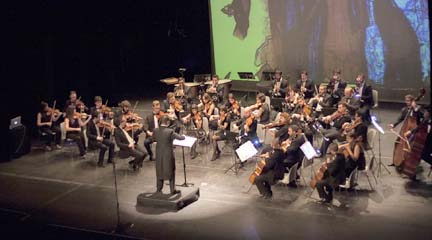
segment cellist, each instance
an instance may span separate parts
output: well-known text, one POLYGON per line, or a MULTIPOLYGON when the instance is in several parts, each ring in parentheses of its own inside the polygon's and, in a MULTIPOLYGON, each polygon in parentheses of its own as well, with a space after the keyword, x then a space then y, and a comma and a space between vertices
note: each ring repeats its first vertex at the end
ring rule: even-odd
MULTIPOLYGON (((420 106, 416 103, 414 96, 413 96, 409 94, 405 96, 405 102, 406 106, 402 108, 402 109, 398 118, 393 124, 389 124, 389 128, 392 129, 394 128, 404 121, 407 117, 408 116, 412 116, 416 118, 417 122, 417 124, 419 123, 422 116, 422 114, 420 110, 420 106)), ((406 132, 402 134, 406 135, 406 132)))

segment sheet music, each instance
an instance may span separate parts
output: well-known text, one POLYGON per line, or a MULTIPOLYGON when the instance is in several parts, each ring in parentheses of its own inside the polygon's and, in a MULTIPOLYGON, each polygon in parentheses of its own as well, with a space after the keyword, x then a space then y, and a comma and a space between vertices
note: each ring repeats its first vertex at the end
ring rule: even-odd
POLYGON ((251 141, 247 141, 247 142, 241 145, 236 151, 237 154, 242 163, 243 162, 252 157, 258 152, 256 148, 254 146, 251 141))
POLYGON ((173 142, 173 143, 175 146, 188 147, 192 147, 195 142, 197 139, 197 138, 189 136, 185 136, 185 139, 183 140, 179 140, 175 139, 173 142))
POLYGON ((313 159, 316 155, 316 151, 313 147, 312 144, 308 141, 305 142, 305 143, 300 146, 300 148, 305 155, 305 156, 308 160, 313 159))

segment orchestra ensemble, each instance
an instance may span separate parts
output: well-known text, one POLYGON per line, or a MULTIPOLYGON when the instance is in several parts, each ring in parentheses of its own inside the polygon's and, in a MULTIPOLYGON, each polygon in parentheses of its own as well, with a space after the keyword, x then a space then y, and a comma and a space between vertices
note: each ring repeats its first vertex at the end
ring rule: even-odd
MULTIPOLYGON (((176 79, 172 93, 168 92, 163 100, 153 100, 147 116, 140 116, 136 110, 138 102, 132 105, 128 100, 124 100, 109 107, 108 101, 96 96, 91 107, 82 102, 77 92, 71 91, 63 109, 59 109, 56 103, 42 102, 40 111, 37 115, 37 124, 39 131, 45 135, 46 151, 61 149, 65 141, 72 141, 76 143, 80 157, 85 159, 87 149, 92 148, 99 150, 97 166, 102 167, 114 161, 116 145, 123 153, 133 158, 128 164, 135 171, 143 167, 143 160, 155 161, 158 175, 157 191, 161 191, 164 180, 170 180, 171 192, 175 193, 173 172, 175 168, 172 139, 184 139, 183 135, 192 135, 198 139, 190 151, 191 160, 198 156, 197 145, 204 144, 211 150, 207 153, 210 161, 224 161, 219 157, 225 148, 221 144, 232 146, 234 150, 250 140, 260 150, 256 167, 261 170, 250 177, 251 183, 255 184, 262 198, 272 199, 272 185, 283 179, 285 174, 295 165, 300 166, 305 156, 300 146, 309 141, 317 150, 315 161, 321 161, 319 170, 310 182, 310 186, 317 189, 321 202, 332 202, 332 191, 345 181, 355 169, 363 171, 366 167, 365 150, 373 147, 368 135, 372 127, 371 110, 375 106, 372 86, 368 85, 365 74, 359 74, 352 83, 343 81, 341 69, 334 69, 330 81, 316 85, 309 77, 307 71, 301 71, 298 80, 293 81, 283 78, 281 71, 276 71, 268 90, 256 93, 255 104, 249 105, 243 100, 237 99, 227 88, 230 82, 215 75, 206 83, 187 83, 183 77, 176 79), (264 132, 270 140, 260 139, 259 132, 264 132), (143 144, 138 144, 140 137, 144 139, 143 144), (156 153, 151 149, 156 142, 156 153), (169 160, 158 162, 158 157, 169 160)), ((416 180, 416 169, 421 159, 431 164, 431 108, 417 104, 424 92, 417 97, 410 95, 405 96, 406 105, 395 122, 389 125, 388 129, 398 135, 395 144, 393 164, 398 172, 416 180), (393 130, 397 125, 402 125, 400 133, 393 130)), ((295 185, 295 181, 288 184, 295 185)))

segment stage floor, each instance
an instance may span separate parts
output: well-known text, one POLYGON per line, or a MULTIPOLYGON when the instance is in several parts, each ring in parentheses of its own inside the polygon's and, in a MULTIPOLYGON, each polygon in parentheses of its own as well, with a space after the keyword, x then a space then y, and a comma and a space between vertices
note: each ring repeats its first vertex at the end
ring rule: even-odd
MULTIPOLYGON (((146 160, 141 171, 135 172, 128 168, 127 160, 118 160, 117 168, 121 221, 135 224, 122 237, 130 236, 135 238, 158 239, 283 239, 290 237, 305 239, 430 239, 432 232, 432 180, 428 175, 431 167, 422 161, 421 166, 424 170, 419 175, 420 182, 413 182, 400 176, 390 167, 391 175, 383 169, 377 183, 371 178, 374 190, 371 190, 365 176, 360 176, 358 191, 335 193, 335 199, 332 205, 323 205, 316 203, 317 193, 300 181, 298 188, 290 188, 281 185, 273 187, 274 198, 270 201, 261 199, 255 186, 247 193, 249 187, 248 176, 254 168, 254 161, 249 161, 237 176, 232 172, 224 173, 232 163, 232 153, 223 153, 221 159, 211 162, 210 146, 202 145, 198 148, 199 156, 192 161, 188 156, 190 151, 186 149, 187 181, 200 188, 200 199, 178 212, 167 212, 152 208, 136 208, 136 197, 141 193, 155 191, 155 163, 146 160)), ((116 211, 113 170, 110 164, 105 168, 96 167, 97 155, 93 150, 84 161, 77 158, 77 149, 73 147, 49 152, 35 151, 18 159, 0 164, 0 220, 7 223, 2 231, 21 236, 26 229, 31 229, 34 235, 55 239, 54 235, 79 237, 74 239, 98 239, 111 237, 108 233, 116 224, 116 211)), ((394 136, 387 131, 381 138, 381 159, 385 165, 391 164, 394 136)), ((385 125, 394 120, 400 111, 396 107, 387 106, 375 112, 385 125)), ((175 148, 177 159, 176 181, 180 184, 184 182, 181 148, 175 148)), ((149 102, 139 107, 140 112, 149 112, 149 102)), ((304 171, 305 178, 309 180, 310 172, 304 171)), ((378 155, 378 141, 374 147, 378 155)), ((168 186, 163 190, 168 191, 168 186)))

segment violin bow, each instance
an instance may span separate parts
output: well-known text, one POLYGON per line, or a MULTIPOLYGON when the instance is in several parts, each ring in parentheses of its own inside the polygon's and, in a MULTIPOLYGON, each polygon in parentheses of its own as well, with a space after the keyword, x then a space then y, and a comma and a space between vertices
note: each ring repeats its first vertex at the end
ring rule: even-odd
POLYGON ((51 123, 53 120, 54 112, 56 105, 56 100, 54 100, 53 105, 53 106, 51 114, 51 123))
MULTIPOLYGON (((106 127, 107 126, 103 125, 102 134, 101 134, 103 138, 104 134, 106 127)), ((108 102, 108 98, 105 103, 105 106, 107 106, 108 102)))
POLYGON ((407 145, 409 150, 411 150, 411 146, 407 138, 403 137, 399 134, 393 129, 390 129, 390 133, 391 132, 401 139, 405 142, 406 142, 407 145))

